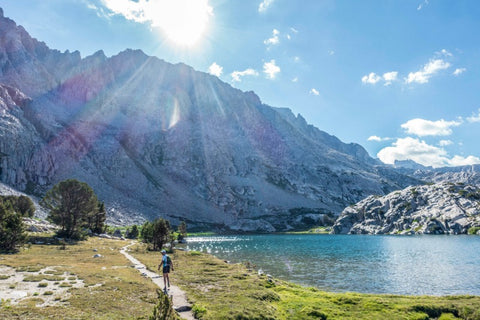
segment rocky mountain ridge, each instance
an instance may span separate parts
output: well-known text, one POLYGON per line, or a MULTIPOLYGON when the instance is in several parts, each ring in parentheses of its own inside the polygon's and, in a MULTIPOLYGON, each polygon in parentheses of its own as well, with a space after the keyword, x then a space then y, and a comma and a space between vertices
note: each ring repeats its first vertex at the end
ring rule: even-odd
POLYGON ((2 115, 0 119, 0 180, 21 191, 40 196, 54 184, 64 179, 75 178, 88 183, 107 205, 109 223, 126 224, 162 216, 175 223, 184 220, 193 228, 263 231, 289 230, 319 224, 337 214, 346 206, 373 194, 382 194, 420 182, 378 163, 359 144, 347 144, 307 123, 300 115, 296 116, 288 109, 271 107, 262 103, 256 93, 239 91, 211 75, 197 71, 184 64, 171 64, 137 50, 127 50, 109 58, 101 51, 83 59, 78 52, 60 52, 29 36, 25 30, 0 13, 0 84, 0 103, 2 115))
POLYGON ((402 190, 393 192, 384 196, 370 196, 356 204, 348 207, 343 211, 333 227, 333 233, 348 234, 466 234, 471 227, 480 227, 480 187, 458 183, 441 182, 441 183, 409 187, 402 190))

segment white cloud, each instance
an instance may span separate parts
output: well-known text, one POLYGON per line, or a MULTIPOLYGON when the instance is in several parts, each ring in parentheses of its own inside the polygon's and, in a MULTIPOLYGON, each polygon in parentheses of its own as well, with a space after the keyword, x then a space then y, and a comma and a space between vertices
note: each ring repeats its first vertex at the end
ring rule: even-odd
POLYGON ((232 79, 235 82, 241 82, 241 77, 248 76, 258 76, 258 72, 255 70, 251 68, 249 68, 243 71, 235 71, 231 73, 232 79))
POLYGON ((296 56, 293 58, 294 62, 300 62, 300 57, 296 56))
POLYGON ((416 72, 410 72, 408 76, 405 80, 406 83, 418 83, 422 84, 427 83, 431 77, 440 71, 446 69, 450 67, 450 63, 445 61, 442 59, 432 59, 420 70, 416 72))
POLYGON ((438 145, 443 147, 444 146, 452 145, 454 143, 450 140, 440 140, 438 144, 438 145))
POLYGON ((366 140, 369 141, 373 141, 380 142, 385 141, 392 140, 392 138, 386 137, 383 138, 375 135, 371 136, 366 140))
POLYGON ((298 77, 294 77, 291 81, 295 83, 298 82, 298 77))
POLYGON ((385 84, 383 85, 388 86, 392 84, 392 82, 393 82, 397 80, 398 72, 396 71, 392 71, 383 74, 383 79, 385 82, 385 84))
POLYGON ((421 10, 429 4, 429 0, 424 0, 423 2, 418 5, 417 10, 419 11, 421 10))
POLYGON ((408 134, 411 134, 419 136, 443 136, 452 135, 452 129, 450 128, 458 126, 463 123, 460 121, 446 121, 442 119, 437 121, 433 121, 416 118, 408 121, 400 126, 406 130, 408 134))
POLYGON ((298 33, 298 30, 292 27, 289 29, 294 33, 298 33))
POLYGON ((415 138, 407 137, 405 138, 400 138, 390 146, 383 149, 377 154, 378 158, 383 162, 389 164, 393 164, 397 160, 412 160, 425 166, 441 167, 448 166, 456 166, 463 165, 480 164, 480 158, 473 156, 464 157, 456 155, 449 159, 447 152, 442 148, 429 145, 424 141, 421 141, 415 138))
POLYGON ((328 53, 330 55, 334 55, 335 53, 335 51, 333 50, 329 50, 328 53))
POLYGON ((309 93, 313 95, 318 96, 320 94, 318 90, 314 88, 312 88, 309 93))
POLYGON ((473 114, 471 115, 473 116, 468 117, 467 120, 468 122, 473 123, 480 122, 480 110, 479 108, 477 115, 473 114))
POLYGON ((449 165, 452 166, 464 166, 468 165, 479 164, 480 162, 480 158, 473 156, 467 156, 466 158, 461 156, 456 155, 451 159, 449 161, 449 165))
POLYGON ((375 84, 381 80, 382 79, 380 76, 373 72, 372 72, 368 75, 366 75, 362 77, 362 82, 365 84, 375 84))
POLYGON ((276 75, 281 71, 280 67, 277 66, 275 60, 273 59, 269 62, 264 63, 263 68, 264 71, 263 71, 267 76, 267 78, 271 79, 275 79, 276 75))
POLYGON ((272 33, 272 37, 265 40, 264 39, 264 44, 267 45, 275 45, 279 44, 279 36, 280 32, 276 29, 273 29, 272 33))
POLYGON ((398 76, 398 72, 396 71, 390 71, 392 72, 387 72, 382 75, 384 76, 377 75, 376 73, 372 72, 369 74, 362 77, 362 82, 365 84, 375 84, 381 81, 385 81, 384 86, 388 86, 392 84, 392 82, 396 81, 398 76))
POLYGON ((209 0, 177 0, 173 1, 167 0, 140 0, 136 1, 126 0, 100 0, 103 5, 114 14, 123 15, 126 19, 141 23, 146 23, 152 26, 161 28, 169 38, 183 44, 192 44, 200 37, 205 29, 210 18, 213 14, 213 9, 209 4, 209 0))
POLYGON ((216 62, 214 62, 209 66, 208 70, 208 74, 209 73, 218 77, 220 77, 223 71, 223 67, 219 66, 216 62))
POLYGON ((263 0, 260 4, 258 8, 259 13, 260 12, 264 12, 273 4, 274 0, 263 0))
POLYGON ((458 76, 463 73, 468 69, 465 68, 457 68, 453 73, 454 76, 458 76))
POLYGON ((443 49, 437 52, 435 52, 435 55, 439 56, 452 57, 453 55, 452 53, 445 49, 443 49))

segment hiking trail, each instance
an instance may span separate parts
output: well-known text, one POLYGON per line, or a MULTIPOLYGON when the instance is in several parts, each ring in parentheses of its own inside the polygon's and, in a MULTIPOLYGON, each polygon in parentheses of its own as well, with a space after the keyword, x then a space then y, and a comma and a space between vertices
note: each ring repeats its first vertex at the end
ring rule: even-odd
MULTIPOLYGON (((186 293, 177 286, 170 284, 168 295, 172 297, 173 303, 173 307, 177 312, 182 319, 195 320, 195 318, 191 310, 192 306, 187 300, 186 293)), ((120 251, 125 257, 133 263, 135 268, 144 276, 151 279, 159 288, 163 290, 164 285, 163 280, 163 276, 151 271, 146 268, 146 266, 127 252, 128 248, 129 247, 136 243, 132 241, 132 243, 122 248, 120 251)))

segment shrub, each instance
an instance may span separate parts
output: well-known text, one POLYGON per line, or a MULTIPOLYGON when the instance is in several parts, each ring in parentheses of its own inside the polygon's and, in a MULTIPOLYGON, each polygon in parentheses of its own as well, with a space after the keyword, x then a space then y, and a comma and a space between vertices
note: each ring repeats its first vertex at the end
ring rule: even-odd
POLYGON ((179 319, 174 309, 173 308, 173 303, 171 298, 166 294, 165 294, 159 290, 157 290, 158 298, 158 302, 153 311, 153 315, 149 317, 149 320, 174 320, 179 319))
POLYGON ((194 304, 192 308, 192 312, 193 312, 195 318, 200 319, 205 315, 207 311, 205 307, 197 304, 194 304))
POLYGON ((480 227, 472 227, 468 229, 468 233, 469 235, 473 235, 477 234, 478 231, 480 231, 480 227))

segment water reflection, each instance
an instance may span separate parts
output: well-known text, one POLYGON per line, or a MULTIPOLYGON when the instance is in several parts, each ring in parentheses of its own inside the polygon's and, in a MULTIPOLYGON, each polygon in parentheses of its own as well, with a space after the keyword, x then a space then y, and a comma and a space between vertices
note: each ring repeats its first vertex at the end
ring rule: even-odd
POLYGON ((251 236, 236 236, 194 237, 187 240, 188 249, 211 253, 223 259, 238 262, 249 261, 265 272, 290 281, 331 291, 350 291, 376 293, 445 295, 452 294, 480 294, 480 275, 476 271, 480 266, 480 237, 456 236, 381 236, 310 235, 255 235, 251 236))

